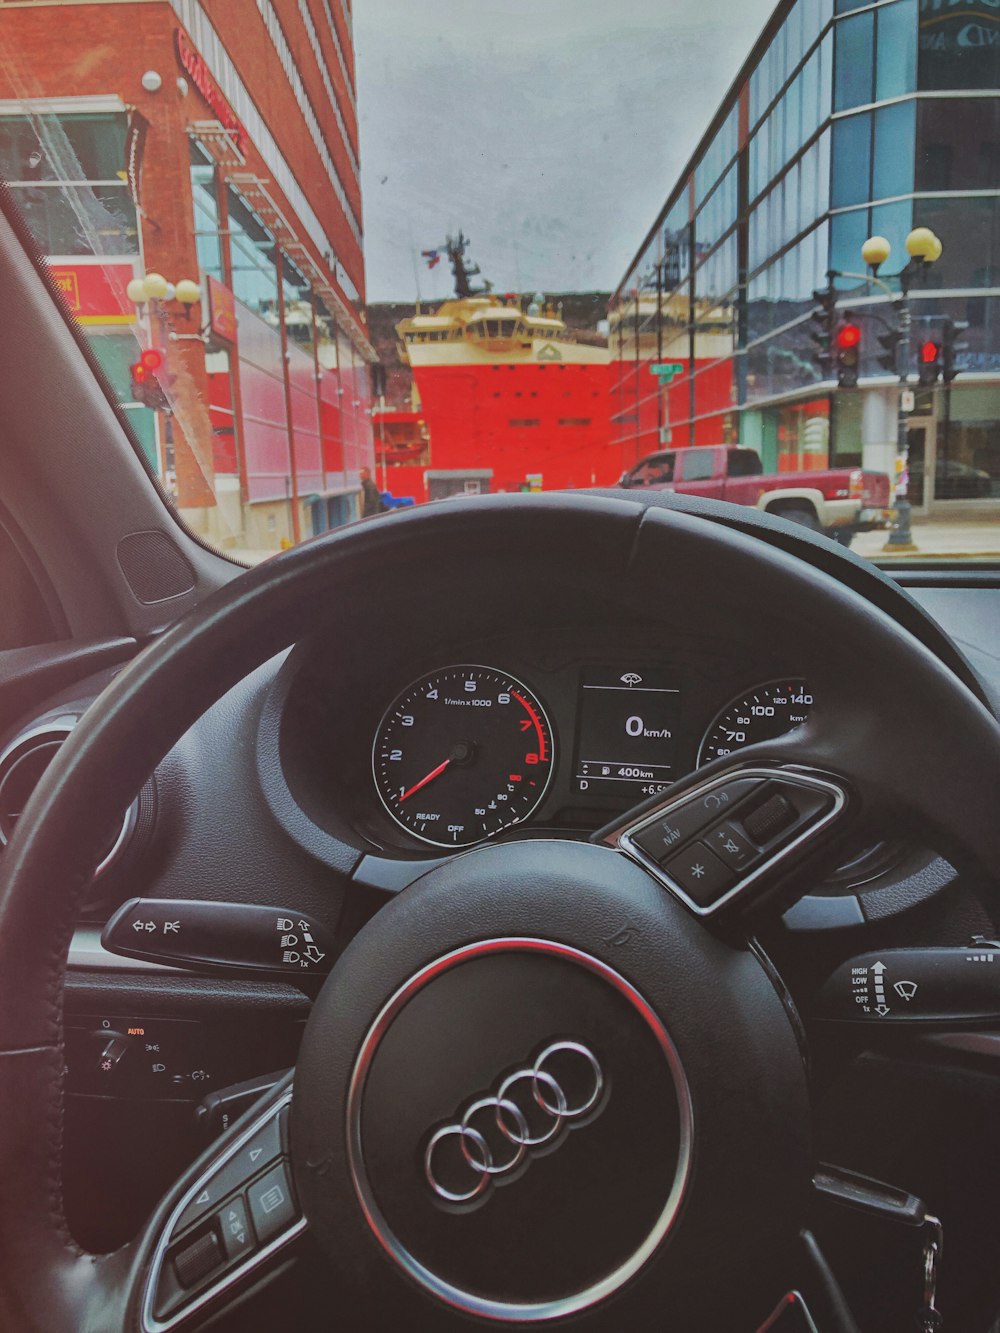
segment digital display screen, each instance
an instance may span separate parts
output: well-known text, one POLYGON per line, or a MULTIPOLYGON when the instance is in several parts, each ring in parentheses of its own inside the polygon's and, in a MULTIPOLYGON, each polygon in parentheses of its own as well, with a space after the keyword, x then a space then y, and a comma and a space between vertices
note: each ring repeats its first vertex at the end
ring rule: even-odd
POLYGON ((591 797, 598 796, 627 806, 666 789, 675 778, 675 750, 681 698, 675 677, 663 670, 626 666, 587 669, 582 676, 573 784, 575 792, 591 797))

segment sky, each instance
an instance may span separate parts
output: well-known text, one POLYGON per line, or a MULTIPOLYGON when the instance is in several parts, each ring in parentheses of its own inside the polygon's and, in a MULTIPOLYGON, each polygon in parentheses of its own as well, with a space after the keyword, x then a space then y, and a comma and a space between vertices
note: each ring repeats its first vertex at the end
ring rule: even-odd
POLYGON ((439 246, 460 228, 472 239, 469 254, 498 290, 611 290, 617 285, 775 5, 773 0, 411 0, 354 0, 368 301, 440 300, 452 293, 446 262, 430 272, 417 252, 439 246))

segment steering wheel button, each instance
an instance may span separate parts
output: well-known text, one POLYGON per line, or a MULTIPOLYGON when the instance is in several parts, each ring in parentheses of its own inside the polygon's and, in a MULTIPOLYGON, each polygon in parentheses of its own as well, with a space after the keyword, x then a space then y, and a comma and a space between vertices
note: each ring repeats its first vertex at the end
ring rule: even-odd
POLYGON ((243 1196, 236 1196, 227 1202, 217 1215, 217 1224, 221 1233, 227 1257, 231 1259, 250 1252, 254 1247, 254 1235, 243 1196))
POLYGON ((279 1163, 263 1177, 255 1182, 247 1191, 253 1223, 261 1243, 265 1244, 287 1228, 295 1221, 297 1214, 288 1173, 283 1162, 279 1163))
POLYGON ((731 822, 725 822, 706 832, 704 836, 705 843, 729 866, 735 870, 742 870, 747 868, 760 858, 761 854, 750 843, 735 824, 731 822))
POLYGON ((665 871, 694 902, 703 907, 708 906, 732 887, 738 876, 702 842, 697 842, 667 861, 664 866, 665 871))
POLYGON ((796 822, 797 811, 780 792, 774 791, 760 806, 742 817, 743 827, 752 840, 762 846, 767 844, 796 822))
POLYGON ((274 1116, 253 1135, 242 1148, 234 1159, 234 1163, 242 1163, 244 1170, 244 1178, 248 1178, 262 1169, 282 1154, 281 1132, 278 1117, 274 1116))
POLYGON ((633 842, 655 861, 661 865, 687 841, 697 835, 710 817, 698 802, 681 806, 667 814, 659 817, 652 823, 632 835, 633 842))
POLYGON ((207 1276, 223 1262, 223 1255, 218 1236, 214 1230, 209 1230, 175 1254, 173 1262, 177 1278, 183 1287, 190 1288, 207 1276))
POLYGON ((181 1214, 174 1228, 174 1233, 180 1233, 206 1216, 216 1205, 223 1193, 221 1181, 216 1177, 201 1186, 181 1214))

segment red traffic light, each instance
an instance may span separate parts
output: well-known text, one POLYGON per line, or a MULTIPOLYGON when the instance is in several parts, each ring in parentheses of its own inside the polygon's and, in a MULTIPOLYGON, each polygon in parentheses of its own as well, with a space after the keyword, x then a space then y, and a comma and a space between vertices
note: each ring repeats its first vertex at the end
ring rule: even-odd
POLYGON ((838 347, 843 350, 852 349, 859 346, 862 336, 860 327, 852 323, 846 323, 841 325, 837 332, 836 339, 838 347))
POLYGON ((147 379, 147 371, 141 360, 131 365, 129 369, 133 382, 141 384, 147 379))
POLYGON ((163 354, 158 350, 154 348, 149 348, 141 352, 139 365, 143 368, 144 372, 153 372, 161 368, 163 364, 163 354))
POLYGON ((930 365, 936 362, 940 354, 941 349, 939 344, 930 339, 921 344, 920 351, 920 361, 926 365, 930 365))

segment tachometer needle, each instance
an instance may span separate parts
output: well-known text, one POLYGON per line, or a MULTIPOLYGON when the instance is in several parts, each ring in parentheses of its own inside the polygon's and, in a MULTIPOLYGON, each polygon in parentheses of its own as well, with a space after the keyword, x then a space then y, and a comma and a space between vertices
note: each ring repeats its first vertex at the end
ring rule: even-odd
POLYGON ((440 775, 452 762, 451 756, 427 774, 419 781, 403 793, 400 798, 400 803, 404 802, 410 797, 440 775))

